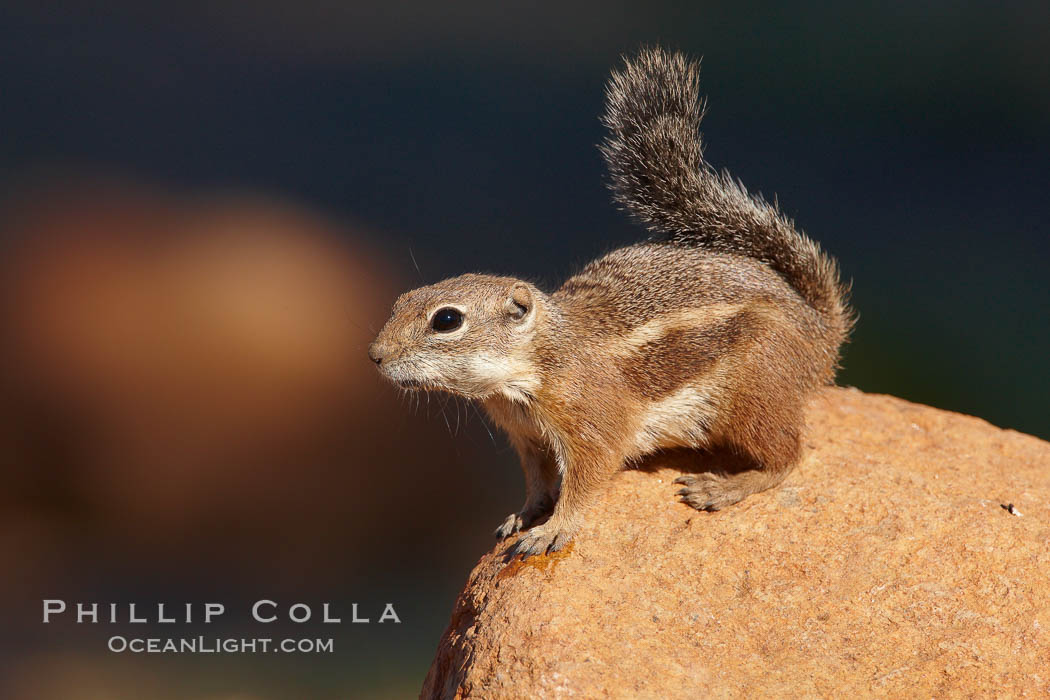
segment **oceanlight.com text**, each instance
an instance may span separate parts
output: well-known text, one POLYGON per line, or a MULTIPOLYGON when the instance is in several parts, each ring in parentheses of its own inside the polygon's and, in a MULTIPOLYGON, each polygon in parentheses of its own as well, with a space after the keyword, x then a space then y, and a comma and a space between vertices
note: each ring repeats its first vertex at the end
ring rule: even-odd
POLYGON ((178 638, 146 638, 115 635, 109 638, 107 645, 109 651, 116 653, 201 653, 205 654, 228 653, 334 653, 334 640, 330 638, 289 638, 277 640, 270 638, 220 638, 203 636, 178 638))

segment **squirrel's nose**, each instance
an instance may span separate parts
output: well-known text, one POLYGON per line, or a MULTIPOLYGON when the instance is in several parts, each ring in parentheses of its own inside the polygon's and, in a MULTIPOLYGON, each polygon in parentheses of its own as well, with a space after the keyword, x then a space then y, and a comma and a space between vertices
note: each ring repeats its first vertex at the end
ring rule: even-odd
POLYGON ((371 344, 368 349, 368 355, 371 360, 379 366, 389 354, 389 349, 386 345, 382 344, 377 341, 371 344))

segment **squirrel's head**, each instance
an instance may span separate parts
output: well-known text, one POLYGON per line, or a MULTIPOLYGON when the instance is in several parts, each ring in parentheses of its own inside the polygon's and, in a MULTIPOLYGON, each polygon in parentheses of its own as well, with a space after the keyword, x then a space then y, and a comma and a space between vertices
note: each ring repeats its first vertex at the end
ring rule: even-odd
POLYGON ((535 391, 539 382, 529 351, 539 321, 548 311, 547 297, 533 285, 514 278, 467 274, 407 292, 396 300, 390 318, 369 348, 368 354, 384 376, 403 388, 443 390, 470 398, 481 398, 499 393, 518 399, 535 391))

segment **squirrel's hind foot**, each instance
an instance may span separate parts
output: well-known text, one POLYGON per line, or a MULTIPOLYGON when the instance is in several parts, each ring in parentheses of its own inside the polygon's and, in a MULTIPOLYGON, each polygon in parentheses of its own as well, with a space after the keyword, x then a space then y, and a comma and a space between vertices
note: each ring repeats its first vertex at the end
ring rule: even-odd
POLYGON ((739 502, 750 495, 778 485, 787 475, 789 470, 750 469, 742 472, 730 474, 701 473, 684 475, 675 479, 674 483, 684 487, 675 493, 680 501, 698 510, 716 511, 739 502))
POLYGON ((731 477, 721 476, 711 473, 685 475, 675 479, 674 483, 683 486, 676 494, 680 501, 698 510, 716 511, 743 500, 749 494, 743 492, 732 483, 731 477))

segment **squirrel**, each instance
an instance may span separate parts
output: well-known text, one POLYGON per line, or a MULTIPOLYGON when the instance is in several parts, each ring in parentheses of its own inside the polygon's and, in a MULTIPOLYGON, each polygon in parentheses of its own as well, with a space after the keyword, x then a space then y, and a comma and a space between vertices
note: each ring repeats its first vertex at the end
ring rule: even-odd
POLYGON ((602 122, 609 132, 599 148, 607 164, 614 201, 650 230, 651 238, 595 259, 551 294, 521 279, 470 273, 407 292, 396 300, 390 318, 368 350, 384 377, 405 389, 440 390, 479 402, 495 424, 505 431, 519 456, 526 483, 526 503, 495 530, 500 539, 522 532, 507 554, 526 557, 561 549, 575 536, 595 495, 625 466, 660 450, 726 448, 743 459, 748 468, 732 473, 698 472, 677 478, 679 500, 699 510, 718 510, 782 482, 800 459, 804 402, 819 386, 833 383, 841 348, 854 322, 836 262, 777 208, 704 160, 699 128, 705 107, 699 95, 699 63, 659 48, 645 48, 610 76, 602 122))

